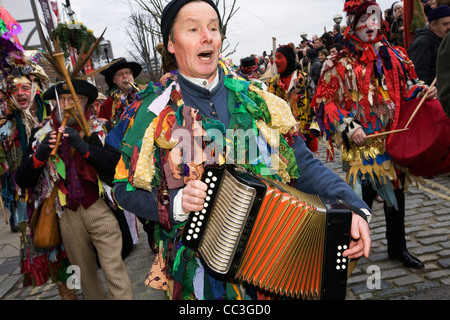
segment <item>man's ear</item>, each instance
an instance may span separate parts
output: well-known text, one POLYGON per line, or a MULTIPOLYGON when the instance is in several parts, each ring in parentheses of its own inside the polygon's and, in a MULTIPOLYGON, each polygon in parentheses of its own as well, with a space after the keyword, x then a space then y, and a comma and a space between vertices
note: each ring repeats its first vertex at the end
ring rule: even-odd
POLYGON ((173 42, 169 39, 167 47, 167 51, 172 54, 174 54, 175 50, 174 51, 174 46, 173 42))

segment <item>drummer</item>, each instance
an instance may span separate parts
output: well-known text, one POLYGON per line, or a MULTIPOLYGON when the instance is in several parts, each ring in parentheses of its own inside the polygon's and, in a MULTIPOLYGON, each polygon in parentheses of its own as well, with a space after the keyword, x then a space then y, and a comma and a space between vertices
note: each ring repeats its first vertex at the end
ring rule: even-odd
POLYGON ((357 1, 346 1, 345 10, 348 15, 349 26, 346 32, 346 49, 339 60, 323 69, 323 76, 319 81, 316 95, 312 103, 316 111, 321 129, 330 139, 334 135, 337 143, 342 142, 342 160, 350 165, 346 180, 371 208, 374 198, 379 194, 384 200, 384 208, 386 220, 387 251, 390 258, 399 260, 409 268, 424 268, 423 263, 407 251, 404 223, 405 211, 405 198, 404 189, 406 176, 392 161, 385 148, 386 136, 368 139, 368 135, 388 131, 393 123, 400 104, 411 99, 421 97, 428 91, 428 99, 436 98, 437 92, 435 88, 429 89, 417 80, 413 64, 403 52, 390 46, 386 40, 383 27, 383 20, 380 24, 381 10, 375 1, 357 1), (375 14, 369 14, 375 9, 375 14))

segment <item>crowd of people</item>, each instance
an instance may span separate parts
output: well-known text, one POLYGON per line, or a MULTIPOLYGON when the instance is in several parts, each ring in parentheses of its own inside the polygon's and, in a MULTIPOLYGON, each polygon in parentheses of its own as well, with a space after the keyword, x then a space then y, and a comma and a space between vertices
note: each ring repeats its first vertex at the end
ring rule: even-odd
POLYGON ((383 133, 394 130, 399 120, 399 107, 424 97, 432 102, 442 96, 448 105, 448 86, 431 86, 445 62, 439 60, 448 46, 447 36, 450 30, 450 8, 445 0, 422 1, 427 20, 411 44, 405 44, 402 2, 395 2, 375 28, 370 24, 371 14, 367 8, 379 7, 375 1, 345 1, 346 23, 334 26, 333 31, 294 43, 280 45, 275 52, 243 58, 237 66, 220 57, 222 20, 214 1, 173 0, 165 7, 161 17, 163 44, 160 48, 166 66, 161 81, 141 88, 134 83, 143 68, 138 64, 120 57, 101 73, 109 87, 104 96, 90 81, 77 79, 50 85, 45 73, 38 65, 39 53, 22 51, 21 58, 10 64, 9 85, 2 90, 0 168, 3 201, 10 214, 9 221, 12 231, 19 233, 21 240, 21 271, 24 275, 24 285, 40 286, 50 279, 59 284, 61 299, 78 299, 76 292, 67 286, 68 267, 75 265, 80 268, 83 299, 133 299, 131 284, 123 260, 131 251, 138 238, 135 221, 139 220, 148 236, 150 249, 157 254, 157 262, 151 266, 145 284, 165 291, 170 299, 264 299, 281 297, 255 285, 231 279, 224 280, 213 277, 193 250, 184 246, 182 236, 189 213, 203 211, 208 187, 201 179, 206 163, 220 165, 230 160, 227 150, 235 150, 235 141, 216 141, 213 148, 205 142, 211 128, 225 135, 226 130, 253 132, 255 141, 263 140, 269 150, 278 150, 276 169, 268 159, 255 158, 246 147, 242 161, 231 160, 247 171, 284 183, 304 192, 318 195, 331 201, 344 201, 352 210, 351 241, 343 256, 352 259, 370 255, 370 225, 371 205, 378 195, 384 203, 388 256, 412 268, 423 268, 425 264, 408 252, 404 225, 405 209, 405 190, 413 174, 392 159, 386 147, 389 137, 383 133), (50 198, 57 217, 61 241, 50 247, 39 247, 34 241, 38 218, 50 198), (328 159, 333 160, 335 147, 340 147, 347 176, 345 182, 315 157, 321 136, 327 141, 328 159), (267 135, 270 129, 279 133, 278 140, 267 135), (98 273, 99 267, 104 271, 106 289, 98 273), (186 134, 180 137, 177 130, 182 130, 186 134))

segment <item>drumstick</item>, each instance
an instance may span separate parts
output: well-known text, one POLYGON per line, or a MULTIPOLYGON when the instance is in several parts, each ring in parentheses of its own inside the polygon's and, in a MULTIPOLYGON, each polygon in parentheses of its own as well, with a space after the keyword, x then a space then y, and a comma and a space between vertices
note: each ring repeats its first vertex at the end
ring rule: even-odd
POLYGON ((422 98, 422 99, 411 116, 405 127, 406 128, 408 128, 410 123, 413 119, 419 110, 426 99, 430 90, 434 87, 437 81, 437 78, 435 78, 432 83, 431 85, 425 94, 422 98))
POLYGON ((375 134, 368 135, 367 138, 373 138, 377 137, 391 134, 396 133, 397 133, 409 130, 409 128, 403 128, 405 129, 400 129, 389 131, 387 131, 375 134))

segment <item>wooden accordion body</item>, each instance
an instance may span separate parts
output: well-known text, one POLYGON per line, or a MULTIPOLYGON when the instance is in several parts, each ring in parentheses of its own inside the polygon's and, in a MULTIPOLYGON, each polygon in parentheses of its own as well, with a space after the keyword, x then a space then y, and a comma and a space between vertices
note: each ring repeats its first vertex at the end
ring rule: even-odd
POLYGON ((254 285, 264 290, 290 298, 315 299, 344 299, 347 280, 348 259, 342 257, 342 252, 348 248, 350 239, 351 210, 343 204, 325 204, 318 196, 303 193, 291 187, 263 179, 234 166, 225 165, 218 167, 206 167, 202 180, 208 185, 207 196, 203 211, 191 213, 183 233, 183 243, 186 247, 194 249, 203 263, 211 274, 220 279, 237 279, 254 285))

